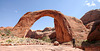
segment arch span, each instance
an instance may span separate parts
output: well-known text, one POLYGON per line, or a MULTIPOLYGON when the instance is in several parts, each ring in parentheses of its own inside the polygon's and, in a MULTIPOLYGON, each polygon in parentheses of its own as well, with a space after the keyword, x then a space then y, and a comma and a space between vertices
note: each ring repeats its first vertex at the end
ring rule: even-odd
POLYGON ((61 12, 54 10, 39 10, 41 11, 29 12, 28 12, 21 17, 19 21, 14 27, 12 30, 12 32, 13 32, 15 36, 21 37, 25 37, 27 33, 30 28, 35 22, 36 21, 40 18, 44 16, 49 16, 54 18, 54 21, 56 33, 56 37, 57 41, 61 42, 60 43, 68 41, 71 41, 72 39, 72 29, 71 31, 70 26, 68 20, 64 17, 66 16, 61 13, 61 12))

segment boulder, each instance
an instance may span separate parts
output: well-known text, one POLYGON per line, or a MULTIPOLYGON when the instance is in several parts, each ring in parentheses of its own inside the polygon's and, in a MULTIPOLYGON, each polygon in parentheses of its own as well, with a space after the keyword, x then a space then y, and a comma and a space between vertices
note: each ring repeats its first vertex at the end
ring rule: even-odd
POLYGON ((100 20, 100 9, 94 9, 96 10, 92 10, 86 13, 81 19, 82 21, 85 25, 93 21, 95 21, 100 20))
POLYGON ((100 9, 94 9, 96 10, 92 10, 86 13, 81 19, 85 26, 86 26, 88 33, 88 38, 87 36, 88 41, 96 41, 100 40, 99 36, 100 38, 99 28, 100 24, 99 26, 100 22, 100 9))
POLYGON ((54 43, 54 46, 58 46, 59 44, 58 40, 57 42, 56 40, 54 43))

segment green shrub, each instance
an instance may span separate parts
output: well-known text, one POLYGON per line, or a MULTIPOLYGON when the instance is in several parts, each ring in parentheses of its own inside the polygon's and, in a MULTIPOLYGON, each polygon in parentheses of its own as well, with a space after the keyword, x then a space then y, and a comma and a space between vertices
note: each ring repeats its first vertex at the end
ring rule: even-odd
POLYGON ((84 42, 88 42, 88 40, 84 40, 84 42))
POLYGON ((4 36, 5 33, 7 37, 8 36, 11 34, 11 31, 7 29, 3 29, 5 30, 0 30, 0 34, 3 36, 4 36), (4 34, 2 34, 3 32, 4 34))
POLYGON ((0 34, 3 36, 4 36, 4 34, 0 34))
POLYGON ((11 31, 7 29, 4 29, 4 32, 8 37, 10 33, 11 35, 11 31))
POLYGON ((50 38, 44 37, 43 36, 42 40, 47 42, 51 42, 52 40, 50 38))
POLYGON ((11 43, 13 41, 9 39, 10 40, 6 40, 6 42, 11 43))

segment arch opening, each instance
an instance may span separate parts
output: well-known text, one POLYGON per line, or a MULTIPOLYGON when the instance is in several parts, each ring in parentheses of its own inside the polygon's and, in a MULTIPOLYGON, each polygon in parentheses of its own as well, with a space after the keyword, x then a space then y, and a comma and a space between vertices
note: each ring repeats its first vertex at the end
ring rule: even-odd
POLYGON ((33 30, 42 30, 47 27, 52 27, 53 29, 54 25, 54 18, 47 16, 43 16, 45 17, 42 17, 35 22, 30 29, 33 30))
POLYGON ((54 42, 56 39, 56 32, 54 26, 54 18, 47 16, 43 16, 45 17, 42 17, 35 22, 27 33, 25 37, 37 39, 39 39, 43 40, 45 37, 45 40, 49 40, 49 42, 54 42))

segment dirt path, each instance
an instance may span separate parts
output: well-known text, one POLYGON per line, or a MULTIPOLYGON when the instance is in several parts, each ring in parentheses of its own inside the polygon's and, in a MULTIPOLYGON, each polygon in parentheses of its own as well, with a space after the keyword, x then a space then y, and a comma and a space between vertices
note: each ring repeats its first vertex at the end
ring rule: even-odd
POLYGON ((69 46, 54 46, 42 45, 24 45, 20 46, 0 46, 0 51, 83 51, 83 50, 76 48, 76 49, 69 46))

